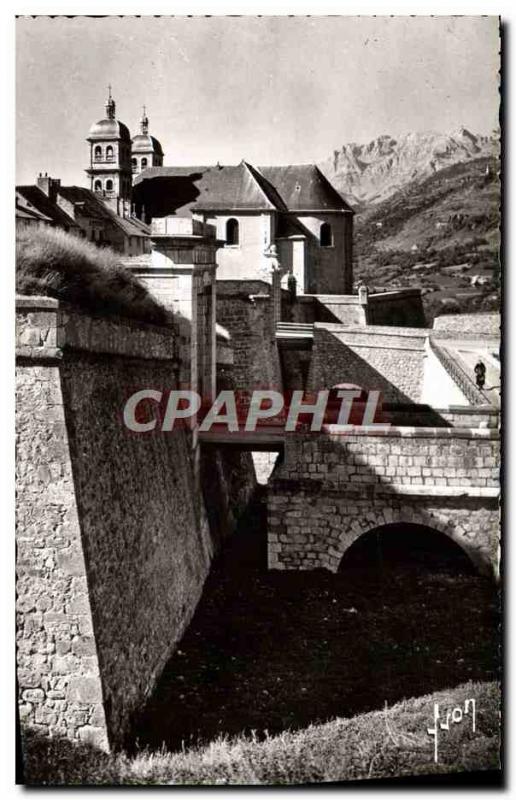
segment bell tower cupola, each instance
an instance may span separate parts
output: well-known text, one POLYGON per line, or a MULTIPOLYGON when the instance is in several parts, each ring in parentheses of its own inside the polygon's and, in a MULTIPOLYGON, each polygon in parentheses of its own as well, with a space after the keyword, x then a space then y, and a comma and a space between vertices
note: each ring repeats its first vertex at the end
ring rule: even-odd
POLYGON ((131 139, 128 127, 116 119, 116 106, 109 85, 108 90, 108 97, 105 104, 105 118, 92 125, 87 138, 90 148, 90 165, 86 171, 90 181, 90 188, 115 210, 119 214, 124 216, 130 214, 131 183, 131 139))
POLYGON ((131 157, 132 175, 135 176, 144 170, 151 167, 163 165, 164 154, 160 143, 157 139, 149 134, 149 120, 147 115, 145 106, 143 106, 142 115, 140 122, 140 129, 141 133, 135 136, 132 140, 131 157))

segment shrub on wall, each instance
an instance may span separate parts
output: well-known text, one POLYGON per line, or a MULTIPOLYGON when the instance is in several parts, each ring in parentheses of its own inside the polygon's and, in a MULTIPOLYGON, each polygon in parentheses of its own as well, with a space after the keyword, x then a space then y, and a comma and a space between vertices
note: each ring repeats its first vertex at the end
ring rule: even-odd
POLYGON ((22 230, 16 234, 16 290, 19 294, 48 296, 74 304, 87 311, 105 315, 120 315, 155 324, 171 323, 171 315, 148 291, 145 286, 122 265, 116 253, 108 248, 98 248, 93 244, 60 230, 48 228, 22 230))

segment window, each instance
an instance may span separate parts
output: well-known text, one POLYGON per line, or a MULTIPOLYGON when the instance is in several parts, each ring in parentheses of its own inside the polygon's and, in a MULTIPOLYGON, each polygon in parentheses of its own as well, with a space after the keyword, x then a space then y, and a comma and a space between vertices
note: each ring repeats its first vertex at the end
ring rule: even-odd
POLYGON ((96 180, 94 184, 94 191, 97 192, 101 192, 102 190, 102 183, 100 180, 96 180))
POLYGON ((113 181, 110 179, 109 178, 106 182, 106 191, 110 192, 113 191, 113 181))
POLYGON ((323 223, 320 228, 320 247, 333 247, 333 237, 331 225, 328 223, 323 223))
POLYGON ((138 165, 137 160, 136 158, 132 158, 131 161, 133 171, 137 170, 138 165))
POLYGON ((95 160, 100 160, 102 157, 102 150, 101 146, 97 145, 94 149, 94 156, 95 160))
POLYGON ((112 161, 114 157, 113 151, 113 147, 111 146, 107 146, 106 151, 106 159, 112 161))
POLYGON ((148 167, 147 166, 148 162, 147 163, 147 158, 142 158, 141 161, 141 169, 143 170, 148 167))
POLYGON ((229 219, 226 224, 226 245, 234 246, 239 244, 239 222, 235 219, 229 219))

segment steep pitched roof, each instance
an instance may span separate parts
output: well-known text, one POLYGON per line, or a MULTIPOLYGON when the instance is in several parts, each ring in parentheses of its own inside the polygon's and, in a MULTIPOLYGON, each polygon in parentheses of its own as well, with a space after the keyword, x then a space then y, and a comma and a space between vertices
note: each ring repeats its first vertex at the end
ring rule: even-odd
POLYGON ((314 164, 299 165, 259 167, 260 172, 276 189, 288 209, 292 211, 323 210, 333 210, 353 212, 351 207, 314 164))
POLYGON ((15 204, 16 206, 16 217, 22 219, 26 219, 34 221, 38 221, 52 224, 52 219, 39 211, 20 194, 21 193, 16 192, 15 204))
POLYGON ((42 214, 46 217, 50 218, 54 224, 65 229, 72 228, 78 228, 77 223, 56 204, 51 202, 47 195, 38 187, 34 185, 28 186, 17 186, 16 190, 22 197, 42 214))
POLYGON ((257 168, 247 162, 243 161, 235 166, 150 167, 135 177, 134 186, 140 186, 141 197, 147 196, 146 205, 154 199, 152 195, 160 195, 160 204, 169 206, 169 213, 185 214, 195 209, 203 211, 272 210, 286 211, 333 210, 352 212, 351 208, 315 165, 257 168))
POLYGON ((148 236, 151 230, 142 222, 133 218, 125 218, 120 216, 108 206, 92 191, 86 188, 77 186, 59 187, 59 194, 73 204, 80 204, 85 215, 91 218, 98 219, 102 219, 110 222, 123 230, 126 235, 135 236, 148 236))

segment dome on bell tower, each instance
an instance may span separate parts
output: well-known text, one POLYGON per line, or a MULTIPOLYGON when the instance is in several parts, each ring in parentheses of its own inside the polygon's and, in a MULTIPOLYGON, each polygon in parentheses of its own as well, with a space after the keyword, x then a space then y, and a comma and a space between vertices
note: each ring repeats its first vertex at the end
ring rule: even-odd
POLYGON ((126 125, 116 119, 115 114, 116 106, 111 94, 111 87, 109 87, 109 93, 108 98, 105 104, 106 117, 92 125, 89 131, 88 140, 107 139, 118 139, 127 142, 131 142, 130 132, 126 125))
POLYGON ((128 127, 115 118, 116 106, 109 87, 108 99, 105 104, 106 117, 93 124, 89 131, 87 139, 90 146, 90 165, 86 171, 89 177, 91 190, 100 196, 118 210, 121 202, 126 205, 130 204, 131 188, 131 137, 128 127))
POLYGON ((149 122, 144 105, 140 126, 141 133, 132 138, 131 154, 132 158, 132 168, 133 176, 147 168, 153 166, 162 166, 164 154, 161 144, 155 137, 149 134, 149 122))

